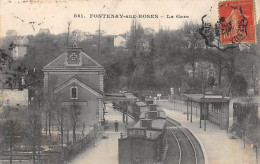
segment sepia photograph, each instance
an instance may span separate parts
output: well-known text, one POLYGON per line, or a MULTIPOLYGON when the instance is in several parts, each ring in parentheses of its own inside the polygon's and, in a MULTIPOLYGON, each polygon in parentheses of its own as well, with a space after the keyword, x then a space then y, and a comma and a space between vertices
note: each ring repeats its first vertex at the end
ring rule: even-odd
POLYGON ((260 0, 0 0, 0 164, 260 164, 260 42, 260 0))

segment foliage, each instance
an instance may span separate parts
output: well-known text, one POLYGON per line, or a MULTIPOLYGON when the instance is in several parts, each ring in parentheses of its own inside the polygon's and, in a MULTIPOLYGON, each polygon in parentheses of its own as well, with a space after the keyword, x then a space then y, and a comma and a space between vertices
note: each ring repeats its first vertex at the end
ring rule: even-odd
POLYGON ((232 95, 236 96, 234 95, 247 95, 247 87, 248 83, 247 82, 243 75, 239 74, 237 76, 236 74, 232 80, 231 90, 232 94, 232 95))
POLYGON ((208 85, 212 87, 215 85, 215 78, 211 76, 208 78, 208 85))
POLYGON ((46 65, 61 54, 65 50, 66 46, 66 36, 61 34, 56 36, 55 35, 39 34, 35 36, 30 36, 28 37, 29 43, 28 52, 25 56, 23 61, 28 68, 35 68, 39 70, 40 70, 46 65))
MULTIPOLYGON (((225 88, 224 92, 239 95, 245 94, 246 85, 243 85, 241 89, 238 85, 240 80, 245 81, 238 76, 243 75, 248 83, 248 87, 256 87, 259 64, 259 43, 255 44, 240 44, 247 48, 241 49, 241 46, 237 46, 223 50, 213 47, 207 47, 205 39, 201 33, 201 25, 191 22, 187 22, 182 28, 175 30, 160 29, 156 34, 146 34, 145 30, 137 20, 133 18, 130 32, 126 35, 130 35, 125 49, 113 47, 111 39, 111 36, 101 36, 100 49, 100 54, 98 55, 98 50, 97 46, 99 37, 94 35, 92 39, 86 39, 81 30, 74 30, 72 35, 76 34, 77 45, 82 48, 84 52, 105 67, 106 72, 105 79, 105 90, 134 89, 142 90, 147 89, 156 89, 161 88, 168 91, 170 87, 179 88, 185 82, 190 86, 193 92, 201 92, 203 84, 210 89, 214 85, 222 89, 225 88), (214 78, 202 79, 199 73, 198 63, 204 62, 212 63, 214 66, 214 78), (143 44, 149 42, 148 49, 143 49, 143 44), (190 65, 189 71, 191 76, 187 73, 186 66, 190 65)), ((64 52, 67 45, 67 34, 51 35, 43 34, 39 34, 35 36, 28 36, 29 43, 28 52, 22 61, 16 61, 16 71, 22 71, 25 67, 27 72, 29 68, 40 70, 47 64, 64 52)), ((8 49, 8 45, 12 43, 10 38, 2 40, 2 48, 8 49)), ((71 43, 74 36, 70 36, 71 43)), ((260 27, 259 22, 256 28, 260 27)), ((17 75, 17 79, 21 78, 17 75)))
POLYGON ((1 128, 3 133, 1 134, 3 135, 5 139, 5 143, 7 147, 5 148, 10 148, 10 149, 14 147, 16 143, 18 143, 21 137, 21 125, 17 119, 9 119, 5 120, 2 126, 4 127, 1 128))
POLYGON ((258 122, 257 121, 258 117, 257 116, 258 111, 257 107, 258 108, 253 102, 251 97, 245 97, 243 103, 235 103, 234 105, 234 109, 233 116, 235 119, 236 120, 232 126, 232 131, 234 131, 241 137, 244 135, 254 142, 256 139, 257 135, 256 130, 258 122), (243 132, 245 134, 242 134, 242 130, 243 132))

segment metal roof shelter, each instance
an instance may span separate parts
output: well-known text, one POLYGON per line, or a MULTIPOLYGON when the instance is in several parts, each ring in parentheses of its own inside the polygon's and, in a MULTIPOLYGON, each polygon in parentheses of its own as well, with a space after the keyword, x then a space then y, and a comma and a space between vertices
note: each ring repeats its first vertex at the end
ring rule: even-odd
POLYGON ((228 102, 230 101, 229 98, 223 97, 222 95, 208 94, 183 94, 184 98, 185 98, 191 101, 197 102, 201 103, 199 102, 228 102))
POLYGON ((186 99, 187 105, 187 120, 189 120, 189 105, 190 107, 190 122, 192 122, 192 109, 193 105, 191 104, 195 103, 199 104, 200 108, 200 129, 201 127, 201 120, 204 120, 204 130, 206 130, 206 120, 208 120, 219 125, 222 129, 227 129, 229 125, 229 105, 230 99, 227 97, 223 97, 222 95, 212 94, 182 94, 182 96, 186 99))

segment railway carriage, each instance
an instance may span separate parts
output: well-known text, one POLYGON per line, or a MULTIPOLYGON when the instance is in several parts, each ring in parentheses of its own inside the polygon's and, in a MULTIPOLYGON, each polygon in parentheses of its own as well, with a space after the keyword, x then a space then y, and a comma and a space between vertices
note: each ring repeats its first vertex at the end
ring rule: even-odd
POLYGON ((130 102, 118 101, 114 101, 113 104, 113 108, 118 110, 122 112, 123 113, 127 113, 132 116, 135 120, 139 120, 139 117, 142 112, 146 112, 150 109, 148 109, 148 105, 145 103, 141 101, 137 101, 129 103, 130 102))
POLYGON ((157 105, 149 105, 148 110, 143 111, 137 108, 132 108, 134 113, 138 109, 140 113, 139 120, 133 127, 127 129, 127 133, 126 136, 121 135, 121 137, 118 141, 119 151, 119 164, 146 164, 158 162, 162 159, 162 155, 166 144, 166 116, 164 112, 157 109, 157 105))

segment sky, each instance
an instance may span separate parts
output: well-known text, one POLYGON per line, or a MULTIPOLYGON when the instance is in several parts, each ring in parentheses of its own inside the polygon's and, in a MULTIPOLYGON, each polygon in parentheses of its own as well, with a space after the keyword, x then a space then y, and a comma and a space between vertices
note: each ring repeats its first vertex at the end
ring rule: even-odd
MULTIPOLYGON (((123 14, 124 16, 129 15, 157 15, 159 18, 137 18, 144 28, 152 28, 156 31, 158 31, 159 27, 166 29, 177 29, 183 26, 185 22, 191 22, 201 23, 201 17, 206 14, 209 21, 214 24, 218 18, 218 4, 219 0, 69 0, 0 0, 0 36, 5 36, 6 31, 13 29, 17 31, 19 35, 37 34, 40 28, 49 28, 52 34, 57 34, 67 32, 67 23, 71 21, 71 31, 76 30, 81 30, 87 32, 93 33, 98 29, 100 20, 100 28, 108 34, 115 35, 129 31, 130 29, 132 18, 94 18, 94 14, 123 14), (79 14, 84 18, 75 18, 73 14, 79 14), (188 18, 176 18, 177 15, 184 16, 188 16, 188 18), (167 18, 167 15, 174 17, 172 18, 167 18), (33 24, 29 22, 34 22, 33 24)), ((255 0, 256 12, 256 20, 258 20, 260 15, 260 0, 255 0)))

